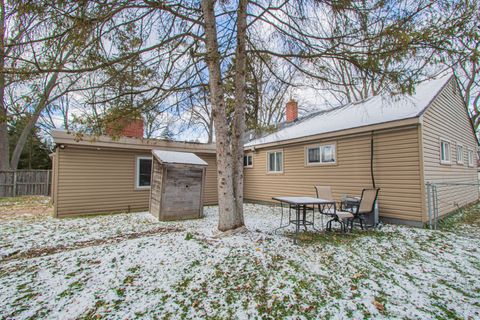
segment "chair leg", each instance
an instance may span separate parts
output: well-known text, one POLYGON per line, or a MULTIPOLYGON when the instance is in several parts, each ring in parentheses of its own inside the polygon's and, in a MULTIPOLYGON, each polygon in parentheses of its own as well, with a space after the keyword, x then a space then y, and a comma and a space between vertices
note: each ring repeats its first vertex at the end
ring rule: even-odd
POLYGON ((364 230, 363 223, 363 219, 361 218, 359 218, 360 222, 361 230, 364 230))

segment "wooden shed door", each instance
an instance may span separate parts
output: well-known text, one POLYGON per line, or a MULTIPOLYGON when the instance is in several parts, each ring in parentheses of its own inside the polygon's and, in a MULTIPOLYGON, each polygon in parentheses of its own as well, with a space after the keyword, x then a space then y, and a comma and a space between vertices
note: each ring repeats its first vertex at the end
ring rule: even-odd
POLYGON ((202 195, 202 176, 203 170, 196 168, 176 168, 168 167, 164 199, 165 202, 163 206, 164 210, 163 214, 166 216, 175 216, 179 218, 187 218, 198 217, 200 210, 202 195))

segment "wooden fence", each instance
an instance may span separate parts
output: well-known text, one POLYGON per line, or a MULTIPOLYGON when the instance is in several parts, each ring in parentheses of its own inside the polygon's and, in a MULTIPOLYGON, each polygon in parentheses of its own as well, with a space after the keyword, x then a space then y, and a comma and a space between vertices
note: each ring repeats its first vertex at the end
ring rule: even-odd
POLYGON ((0 197, 12 197, 30 195, 43 195, 47 196, 50 195, 51 187, 51 170, 19 170, 15 171, 0 171, 0 197))

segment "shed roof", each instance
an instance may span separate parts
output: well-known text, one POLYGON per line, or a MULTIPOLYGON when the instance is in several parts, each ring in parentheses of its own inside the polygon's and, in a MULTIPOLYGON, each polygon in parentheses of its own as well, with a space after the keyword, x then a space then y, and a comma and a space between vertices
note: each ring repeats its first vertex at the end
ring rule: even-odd
POLYGON ((279 142, 327 133, 390 122, 420 117, 424 111, 431 103, 436 96, 448 82, 452 78, 451 74, 445 74, 436 78, 421 83, 417 86, 413 95, 403 95, 391 96, 390 94, 378 95, 362 101, 331 109, 317 112, 302 119, 278 131, 263 137, 251 141, 244 146, 249 147, 279 142))
POLYGON ((153 156, 159 161, 163 163, 180 164, 184 164, 197 165, 206 166, 209 164, 203 160, 193 153, 185 152, 168 151, 162 150, 152 150, 153 156))

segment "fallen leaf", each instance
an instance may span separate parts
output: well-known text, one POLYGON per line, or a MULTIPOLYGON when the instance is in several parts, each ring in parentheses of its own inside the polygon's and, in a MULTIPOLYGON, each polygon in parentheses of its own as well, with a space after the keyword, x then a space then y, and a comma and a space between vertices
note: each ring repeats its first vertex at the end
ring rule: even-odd
POLYGON ((373 303, 379 312, 383 313, 385 309, 383 304, 380 302, 376 300, 374 300, 373 303))

